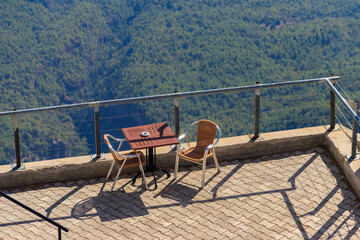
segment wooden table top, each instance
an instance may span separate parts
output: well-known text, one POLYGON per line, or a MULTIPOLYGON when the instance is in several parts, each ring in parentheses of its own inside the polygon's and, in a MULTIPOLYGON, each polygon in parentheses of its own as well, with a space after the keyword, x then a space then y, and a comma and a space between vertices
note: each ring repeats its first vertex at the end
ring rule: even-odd
POLYGON ((152 124, 133 127, 127 128, 123 128, 122 131, 124 135, 128 141, 132 149, 136 150, 141 149, 157 147, 175 144, 179 144, 178 140, 167 123, 164 122, 152 124), (148 132, 149 136, 145 137, 141 136, 141 132, 148 132))

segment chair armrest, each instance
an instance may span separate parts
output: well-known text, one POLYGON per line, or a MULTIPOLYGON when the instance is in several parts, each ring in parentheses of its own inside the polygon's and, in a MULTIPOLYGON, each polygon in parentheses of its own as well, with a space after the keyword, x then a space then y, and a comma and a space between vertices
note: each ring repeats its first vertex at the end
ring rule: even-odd
MULTIPOLYGON (((179 137, 178 138, 179 143, 178 146, 179 144, 179 149, 182 150, 185 148, 184 145, 184 141, 183 143, 184 138, 190 148, 190 144, 186 136, 186 133, 184 134, 179 137)), ((175 149, 176 151, 176 148, 175 149)))
POLYGON ((207 145, 206 151, 208 151, 215 146, 218 142, 221 136, 221 131, 219 127, 217 125, 218 134, 217 141, 216 139, 215 143, 211 144, 208 146, 207 145))
POLYGON ((208 151, 216 145, 214 144, 212 144, 208 146, 207 147, 205 151, 208 151))
POLYGON ((192 123, 191 123, 183 135, 182 134, 179 138, 182 136, 184 136, 184 138, 192 126, 198 123, 200 121, 196 121, 192 123))
POLYGON ((115 149, 114 149, 110 142, 109 143, 112 150, 118 155, 123 156, 123 155, 119 153, 121 146, 123 142, 127 141, 128 140, 126 138, 122 138, 124 139, 117 138, 109 134, 104 134, 108 137, 112 139, 117 142, 119 142, 119 144, 116 151, 115 149))
POLYGON ((104 134, 107 136, 118 142, 122 142, 127 141, 125 137, 124 139, 117 138, 109 134, 104 134))
POLYGON ((178 141, 180 142, 181 141, 186 137, 186 133, 182 134, 182 135, 178 137, 178 141))
POLYGON ((192 123, 191 123, 185 132, 185 133, 178 137, 178 141, 180 142, 185 138, 188 144, 189 144, 188 139, 187 140, 186 136, 192 126, 198 123, 200 121, 196 121, 192 123))
POLYGON ((139 154, 135 153, 131 154, 128 154, 125 156, 121 154, 119 155, 126 157, 124 158, 137 157, 141 157, 139 154))

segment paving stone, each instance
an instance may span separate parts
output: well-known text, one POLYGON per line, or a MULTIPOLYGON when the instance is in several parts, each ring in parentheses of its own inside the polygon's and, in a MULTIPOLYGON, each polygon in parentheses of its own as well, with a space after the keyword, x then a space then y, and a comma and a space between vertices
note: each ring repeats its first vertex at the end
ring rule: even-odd
MULTIPOLYGON (((131 175, 123 175, 118 184, 120 190, 110 192, 111 181, 106 182, 102 193, 101 191, 105 178, 62 183, 47 184, 41 187, 14 190, 5 192, 40 212, 46 214, 69 229, 69 233, 63 232, 63 239, 141 239, 145 238, 151 239, 301 239, 305 236, 312 238, 326 238, 330 236, 335 239, 351 238, 358 239, 360 235, 358 220, 360 216, 360 203, 349 186, 337 165, 329 158, 323 148, 313 148, 308 150, 282 154, 263 156, 259 158, 221 162, 221 173, 213 177, 217 170, 213 167, 207 169, 206 178, 207 184, 203 190, 199 189, 201 170, 198 166, 182 167, 177 182, 172 182, 163 176, 158 177, 158 189, 154 191, 146 191, 141 187, 128 184, 122 189, 122 185, 131 180, 131 175)), ((0 198, 0 220, 0 237, 15 239, 50 239, 57 235, 57 229, 29 213, 24 213, 23 209, 0 198)), ((150 184, 152 177, 147 177, 150 184)))

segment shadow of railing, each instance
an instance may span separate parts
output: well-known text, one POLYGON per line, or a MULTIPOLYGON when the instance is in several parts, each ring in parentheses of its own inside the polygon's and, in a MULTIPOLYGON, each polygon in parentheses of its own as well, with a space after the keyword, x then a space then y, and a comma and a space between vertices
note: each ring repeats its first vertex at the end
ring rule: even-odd
POLYGON ((58 239, 61 240, 61 236, 62 231, 68 232, 69 230, 68 229, 52 220, 36 211, 22 203, 13 198, 2 192, 0 192, 0 196, 1 196, 12 202, 28 211, 37 216, 56 227, 57 227, 58 231, 58 239))

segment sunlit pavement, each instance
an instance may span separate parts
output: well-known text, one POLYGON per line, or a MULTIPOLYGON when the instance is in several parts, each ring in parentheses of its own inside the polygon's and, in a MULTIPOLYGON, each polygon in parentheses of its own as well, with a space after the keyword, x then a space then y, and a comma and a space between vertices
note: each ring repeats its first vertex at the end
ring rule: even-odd
MULTIPOLYGON (((14 198, 68 228, 69 232, 62 232, 62 239, 247 239, 360 239, 360 204, 339 168, 323 148, 314 148, 307 151, 303 151, 265 156, 259 158, 236 161, 221 161, 221 173, 218 173, 214 165, 210 165, 206 172, 206 182, 204 190, 199 189, 201 173, 200 166, 182 166, 177 180, 173 180, 173 169, 169 169, 172 177, 168 178, 160 172, 157 176, 159 186, 155 191, 151 174, 146 174, 150 190, 145 190, 140 177, 133 186, 131 179, 134 174, 121 175, 113 192, 109 192, 113 181, 104 178, 52 184, 23 189, 17 189, 5 192, 14 198)), ((9 239, 57 239, 58 229, 12 203, 4 198, 0 198, 0 238, 9 239)))

